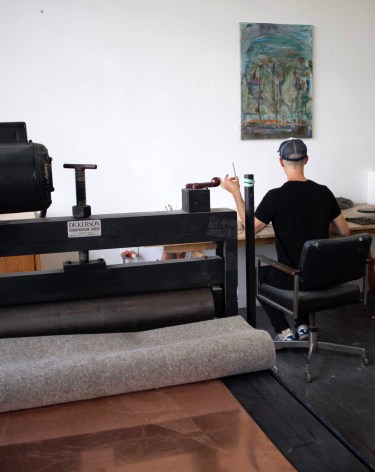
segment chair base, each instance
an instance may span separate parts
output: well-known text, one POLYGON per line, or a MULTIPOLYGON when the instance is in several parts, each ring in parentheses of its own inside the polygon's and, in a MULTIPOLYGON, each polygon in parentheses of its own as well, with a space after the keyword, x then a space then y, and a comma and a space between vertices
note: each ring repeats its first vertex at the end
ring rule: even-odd
POLYGON ((368 357, 364 348, 345 345, 318 341, 317 327, 309 326, 309 341, 274 341, 275 349, 296 348, 305 348, 309 350, 305 370, 306 380, 311 383, 311 372, 310 368, 313 352, 319 349, 328 350, 358 355, 361 356, 363 366, 368 366, 368 357))

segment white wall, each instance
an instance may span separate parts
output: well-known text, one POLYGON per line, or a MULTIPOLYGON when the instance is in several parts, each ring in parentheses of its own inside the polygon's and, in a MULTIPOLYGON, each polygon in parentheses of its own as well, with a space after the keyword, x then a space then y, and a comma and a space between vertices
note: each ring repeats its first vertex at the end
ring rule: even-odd
MULTIPOLYGON (((307 141, 310 157, 307 173, 310 178, 329 185, 337 196, 345 196, 357 202, 366 201, 366 172, 375 168, 372 157, 375 99, 373 88, 375 65, 373 60, 375 1, 368 0, 145 0, 0 0, 0 55, 2 67, 0 95, 0 121, 26 121, 30 140, 46 144, 52 157, 55 190, 49 216, 69 215, 75 200, 74 171, 63 169, 63 162, 98 163, 97 171, 87 171, 87 199, 94 213, 163 210, 166 204, 180 208, 181 188, 189 181, 206 181, 231 171, 231 162, 235 162, 237 174, 254 173, 256 181, 256 204, 269 187, 280 185, 284 177, 276 161, 279 141, 240 141, 240 63, 239 22, 310 24, 314 26, 314 137, 307 141)), ((234 207, 229 195, 220 189, 212 189, 211 194, 212 207, 234 207)))

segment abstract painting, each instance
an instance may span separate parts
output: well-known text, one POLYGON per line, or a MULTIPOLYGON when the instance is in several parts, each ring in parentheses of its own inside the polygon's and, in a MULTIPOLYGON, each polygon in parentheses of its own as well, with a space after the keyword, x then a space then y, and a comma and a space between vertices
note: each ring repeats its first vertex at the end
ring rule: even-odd
POLYGON ((307 138, 312 137, 312 25, 290 25, 259 23, 240 23, 241 43, 241 136, 242 140, 258 139, 286 139, 290 137, 307 138))

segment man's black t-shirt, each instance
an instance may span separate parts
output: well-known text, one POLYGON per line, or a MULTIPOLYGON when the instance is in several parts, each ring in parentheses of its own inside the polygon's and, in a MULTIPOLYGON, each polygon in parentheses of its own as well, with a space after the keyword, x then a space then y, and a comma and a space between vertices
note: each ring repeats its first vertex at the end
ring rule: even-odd
POLYGON ((255 217, 266 224, 272 223, 276 239, 276 248, 279 261, 292 267, 298 267, 303 245, 307 240, 328 238, 330 222, 340 214, 340 210, 333 194, 327 187, 316 183, 310 180, 304 182, 298 181, 288 181, 282 187, 270 190, 263 199, 255 212, 255 217))

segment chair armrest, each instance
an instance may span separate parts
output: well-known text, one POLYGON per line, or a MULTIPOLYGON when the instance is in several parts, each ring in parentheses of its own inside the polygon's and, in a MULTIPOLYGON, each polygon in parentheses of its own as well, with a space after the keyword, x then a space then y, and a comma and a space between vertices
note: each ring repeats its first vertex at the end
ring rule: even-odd
POLYGON ((292 276, 298 275, 300 272, 298 269, 292 268, 282 263, 263 255, 257 255, 256 258, 258 261, 262 262, 267 265, 269 265, 275 268, 292 276))
POLYGON ((255 257, 257 261, 257 283, 256 296, 258 300, 262 300, 280 310, 285 311, 293 315, 293 319, 298 319, 298 304, 299 282, 299 277, 300 271, 297 269, 288 266, 282 263, 263 255, 256 255, 255 257), (274 300, 271 299, 263 294, 260 294, 261 282, 260 284, 259 271, 261 262, 285 273, 293 277, 294 288, 293 289, 293 310, 287 309, 274 300))

